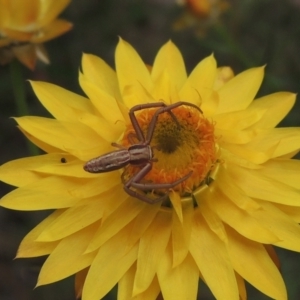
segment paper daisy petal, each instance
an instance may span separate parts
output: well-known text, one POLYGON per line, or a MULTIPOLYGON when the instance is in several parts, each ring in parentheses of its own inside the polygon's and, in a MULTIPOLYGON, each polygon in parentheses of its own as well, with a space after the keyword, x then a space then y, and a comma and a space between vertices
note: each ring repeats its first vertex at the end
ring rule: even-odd
POLYGON ((227 84, 220 88, 219 93, 220 100, 218 110, 219 113, 224 113, 224 112, 240 110, 247 108, 248 106, 253 100, 263 80, 264 68, 254 68, 243 72, 230 80, 227 84), (232 94, 232 89, 236 90, 234 94, 232 94))
POLYGON ((170 82, 174 84, 174 88, 179 91, 187 78, 184 62, 180 52, 173 43, 170 41, 164 45, 160 50, 157 55, 155 60, 153 66, 151 73, 151 77, 155 85, 160 77, 165 71, 170 77, 170 82))

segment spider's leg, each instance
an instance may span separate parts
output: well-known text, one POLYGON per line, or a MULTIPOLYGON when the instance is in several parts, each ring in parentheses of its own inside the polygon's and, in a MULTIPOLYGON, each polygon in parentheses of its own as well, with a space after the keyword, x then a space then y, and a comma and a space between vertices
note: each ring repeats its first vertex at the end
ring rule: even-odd
POLYGON ((126 147, 124 147, 124 146, 114 142, 113 142, 110 144, 114 147, 121 149, 126 149, 126 147))
MULTIPOLYGON (((141 128, 134 113, 136 111, 149 108, 160 107, 168 107, 165 103, 161 102, 156 102, 154 103, 149 103, 137 105, 131 108, 129 112, 129 116, 133 127, 136 133, 136 135, 140 142, 144 142, 145 140, 145 138, 141 128)), ((169 110, 168 112, 169 112, 171 116, 174 120, 178 126, 180 126, 175 116, 172 111, 169 110)))
POLYGON ((188 174, 174 182, 170 183, 164 183, 160 184, 154 183, 139 183, 140 180, 145 177, 145 175, 151 170, 152 164, 148 163, 135 175, 124 185, 124 189, 129 195, 138 199, 145 202, 152 204, 162 201, 166 200, 169 196, 168 192, 163 195, 156 198, 151 198, 144 194, 131 189, 132 186, 136 189, 143 191, 147 190, 166 189, 170 189, 174 187, 187 179, 192 175, 193 171, 189 172, 188 174))
MULTIPOLYGON (((145 144, 149 144, 152 139, 153 134, 157 123, 158 116, 163 113, 165 112, 169 112, 169 113, 173 112, 171 110, 177 107, 184 105, 193 107, 203 113, 201 109, 197 106, 194 104, 188 102, 180 101, 161 108, 157 110, 154 114, 148 127, 147 138, 146 136, 145 144)), ((177 120, 176 118, 176 123, 179 124, 177 120)))
POLYGON ((149 173, 152 168, 152 165, 149 161, 145 166, 134 175, 126 182, 125 187, 126 185, 129 189, 133 182, 138 182, 144 178, 147 173, 149 173))
POLYGON ((132 132, 129 132, 127 136, 127 138, 129 141, 131 145, 132 145, 136 144, 136 140, 138 140, 137 134, 132 132))
POLYGON ((133 197, 138 199, 142 201, 150 204, 154 204, 161 201, 167 200, 168 196, 168 194, 166 194, 157 198, 151 198, 146 195, 147 194, 140 193, 136 191, 132 190, 128 187, 124 186, 124 189, 126 193, 133 197))
MULTIPOLYGON (((130 188, 134 182, 139 181, 144 178, 147 173, 151 170, 152 166, 152 164, 151 163, 147 163, 144 167, 125 183, 124 188, 125 191, 130 195, 138 199, 151 204, 154 203, 152 199, 144 194, 142 193, 140 193, 131 189, 130 188)), ((124 180, 124 177, 121 179, 124 180)))
POLYGON ((174 182, 170 183, 147 183, 131 182, 130 185, 131 186, 137 189, 143 190, 147 190, 166 189, 170 189, 181 183, 187 179, 192 175, 193 171, 190 171, 188 174, 174 182))

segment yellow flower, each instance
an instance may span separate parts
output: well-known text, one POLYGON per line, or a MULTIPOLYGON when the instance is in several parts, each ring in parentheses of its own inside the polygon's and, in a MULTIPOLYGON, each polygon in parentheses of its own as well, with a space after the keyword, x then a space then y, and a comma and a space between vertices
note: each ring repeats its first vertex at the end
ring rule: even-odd
POLYGON ((35 67, 36 59, 38 58, 47 64, 49 61, 46 51, 43 46, 44 42, 52 39, 70 30, 73 24, 61 19, 56 19, 63 9, 69 4, 70 0, 32 0, 28 1, 20 0, 0 0, 0 63, 5 64, 10 62, 15 57, 31 70, 35 67))
MULTIPOLYGON (((4 164, 0 169, 0 179, 18 188, 2 198, 1 205, 9 209, 26 210, 57 209, 28 234, 21 243, 17 257, 31 257, 49 255, 41 270, 37 285, 49 284, 76 273, 76 294, 84 300, 99 300, 118 283, 118 299, 155 299, 161 291, 164 299, 196 299, 199 278, 204 281, 218 300, 246 299, 245 280, 263 293, 274 299, 287 299, 285 285, 278 269, 277 258, 272 245, 300 252, 300 196, 299 189, 300 161, 291 159, 300 149, 300 128, 274 128, 284 117, 295 103, 295 95, 287 92, 276 93, 253 100, 263 80, 264 67, 253 68, 234 76, 230 68, 217 69, 214 57, 210 56, 202 60, 188 77, 180 51, 170 41, 161 48, 150 71, 132 47, 121 39, 116 51, 116 73, 102 60, 92 55, 84 55, 79 81, 88 99, 48 83, 32 82, 35 93, 55 119, 36 117, 22 117, 16 119, 21 129, 27 137, 48 154, 20 159, 4 164), (133 106, 161 101, 168 105, 183 100, 196 106, 182 105, 172 111, 174 115, 163 113, 158 118, 151 143, 157 161, 152 162, 154 168, 141 180, 143 184, 169 183, 192 171, 192 175, 171 190, 152 187, 146 191, 136 190, 139 194, 153 198, 169 193, 170 200, 149 204, 127 194, 123 189, 123 181, 140 171, 140 167, 127 167, 122 178, 123 170, 94 174, 84 171, 83 165, 91 159, 117 149, 110 144, 117 143, 126 146, 130 143, 137 143, 138 136, 133 134, 128 112, 133 106)), ((135 113, 143 133, 147 131, 156 108, 146 108, 135 113)))

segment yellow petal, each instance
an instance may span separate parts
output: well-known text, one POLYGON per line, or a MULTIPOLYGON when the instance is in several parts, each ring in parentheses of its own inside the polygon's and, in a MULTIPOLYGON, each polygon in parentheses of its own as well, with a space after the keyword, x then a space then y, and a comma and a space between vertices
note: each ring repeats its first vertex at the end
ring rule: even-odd
POLYGON ((200 106, 204 114, 207 118, 213 118, 217 109, 219 101, 219 96, 217 92, 213 91, 212 92, 206 99, 207 100, 202 100, 202 96, 200 99, 200 106))
POLYGON ((136 264, 133 264, 129 269, 122 277, 118 283, 118 300, 124 300, 133 299, 132 295, 133 287, 133 283, 136 270, 136 264))
POLYGON ((227 243, 227 238, 223 223, 221 220, 213 210, 208 206, 207 201, 207 197, 203 198, 203 200, 201 200, 201 206, 200 210, 203 217, 212 232, 213 232, 217 235, 222 242, 227 243))
POLYGON ((272 202, 295 206, 300 206, 300 191, 290 187, 287 185, 280 182, 264 176, 259 171, 253 170, 249 170, 239 167, 231 165, 227 170, 228 173, 231 177, 233 182, 237 185, 250 197, 265 200, 272 202))
POLYGON ((229 240, 228 249, 232 264, 235 270, 246 280, 252 285, 265 294, 274 299, 287 299, 286 291, 284 283, 279 271, 269 256, 264 247, 260 244, 249 240, 240 235, 228 226, 226 228, 229 240))
POLYGON ((89 97, 93 104, 104 118, 114 123, 118 122, 124 118, 119 108, 121 97, 116 72, 108 66, 104 61, 97 57, 92 55, 84 54, 82 60, 82 65, 83 73, 79 72, 79 81, 82 88, 89 97))
POLYGON ((144 209, 137 215, 133 221, 133 225, 131 233, 129 236, 127 245, 130 249, 144 234, 144 233, 152 222, 156 215, 160 209, 161 205, 161 203, 156 203, 156 204, 144 206, 144 209))
POLYGON ((170 81, 170 83, 176 91, 180 90, 187 78, 187 76, 185 68, 184 61, 180 52, 176 46, 170 41, 163 45, 156 56, 151 73, 151 77, 155 85, 160 79, 163 72, 168 74, 170 81))
MULTIPOLYGON (((110 96, 115 98, 120 101, 121 95, 119 90, 118 81, 116 73, 105 61, 98 57, 94 55, 88 54, 83 54, 82 61, 82 69, 83 73, 80 73, 85 80, 94 84, 98 86, 100 90, 106 93, 110 96)), ((106 103, 111 106, 111 111, 115 111, 117 107, 112 103, 106 103)), ((97 99, 101 102, 101 99, 97 99)), ((105 106, 104 104, 101 105, 105 106)))
POLYGON ((152 92, 152 95, 146 90, 144 86, 143 86, 139 83, 135 83, 137 84, 128 85, 124 87, 123 92, 123 98, 125 105, 129 108, 136 105, 144 104, 147 103, 156 102, 158 101, 154 99, 162 99, 160 96, 156 97, 154 92, 152 92))
POLYGON ((93 261, 87 276, 83 290, 82 297, 83 299, 98 300, 105 296, 116 284, 120 280, 133 264, 137 258, 138 245, 137 244, 129 250, 127 249, 126 244, 128 236, 130 232, 130 224, 106 242, 99 250, 97 255, 93 261), (126 248, 126 251, 123 249, 126 248))
MULTIPOLYGON (((120 40, 116 50, 116 59, 115 57, 116 64, 116 68, 119 84, 121 95, 126 86, 134 85, 138 83, 144 87, 147 91, 151 91, 152 87, 152 84, 149 71, 148 71, 146 66, 141 59, 138 54, 128 43, 121 39, 120 40)), ((133 105, 129 105, 130 108, 133 105)))
POLYGON ((266 112, 266 110, 250 110, 249 109, 245 110, 232 112, 229 112, 216 115, 213 117, 215 122, 216 122, 216 129, 228 130, 232 129, 237 130, 242 130, 248 128, 253 125, 258 123, 266 112))
POLYGON ((51 253, 43 265, 39 275, 37 286, 52 283, 70 276, 87 267, 92 263, 96 253, 84 254, 85 249, 90 239, 93 235, 97 225, 93 224, 83 229, 60 241, 56 248, 51 253))
POLYGON ((157 297, 160 291, 160 289, 157 278, 155 276, 151 284, 147 290, 142 293, 138 295, 133 297, 132 295, 133 287, 133 283, 136 270, 136 264, 134 264, 125 274, 120 280, 118 284, 118 300, 127 300, 131 299, 138 300, 153 300, 157 299, 157 297))
POLYGON ((264 74, 264 66, 259 68, 253 68, 245 71, 239 74, 226 83, 226 84, 219 89, 219 98, 220 100, 218 109, 218 113, 224 113, 226 112, 242 110, 247 108, 253 100, 262 82, 264 74))
POLYGON ((13 28, 18 29, 29 30, 31 25, 35 23, 38 17, 39 10, 40 6, 41 5, 39 0, 31 0, 29 6, 27 2, 20 0, 9 0, 11 1, 6 1, 5 5, 7 10, 9 11, 10 17, 10 22, 6 25, 13 28))
POLYGON ((300 207, 291 206, 282 204, 274 203, 273 204, 274 206, 278 208, 287 215, 293 220, 298 223, 300 223, 300 207))
POLYGON ((221 166, 218 171, 219 171, 217 179, 217 188, 225 195, 237 206, 243 210, 248 211, 254 211, 262 208, 261 207, 255 200, 254 200, 250 198, 246 195, 243 192, 227 174, 227 168, 223 166, 221 166))
POLYGON ((270 203, 260 201, 263 210, 252 212, 250 213, 259 223, 273 232, 280 240, 274 243, 274 245, 295 251, 300 252, 300 226, 296 222, 292 220, 286 215, 273 205, 270 203))
POLYGON ((61 19, 56 19, 49 24, 44 27, 43 28, 40 35, 35 35, 31 38, 31 42, 36 44, 43 43, 61 35, 72 29, 73 25, 73 24, 65 20, 61 19))
POLYGON ((267 161, 263 166, 260 171, 261 174, 273 179, 281 182, 287 185, 295 188, 298 189, 300 188, 300 162, 299 160, 291 159, 274 159, 267 161))
POLYGON ((157 270, 158 265, 161 260, 162 253, 164 252, 170 238, 171 228, 171 213, 169 212, 160 211, 156 216, 152 223, 145 232, 141 238, 139 244, 137 265, 137 269, 134 284, 133 296, 139 294, 145 291, 150 285, 154 277, 157 270))
POLYGON ((172 264, 172 252, 170 244, 165 251, 160 254, 161 258, 158 266, 157 275, 163 298, 166 299, 182 299, 180 300, 196 299, 197 295, 199 275, 199 271, 194 261, 190 255, 188 255, 183 263, 173 269, 172 264))
POLYGON ((38 139, 32 135, 33 134, 28 133, 19 126, 17 126, 18 128, 27 139, 35 145, 42 150, 47 153, 61 153, 62 151, 58 148, 50 145, 45 142, 38 139))
MULTIPOLYGON (((126 200, 120 204, 112 213, 103 220, 101 226, 94 234, 94 236, 85 252, 90 252, 95 250, 99 248, 113 236, 116 234, 136 217, 143 209, 147 204, 143 202, 136 199, 127 197, 123 191, 123 197, 126 200)), ((113 199, 118 199, 117 195, 113 195, 115 196, 110 200, 113 201, 113 199)))
POLYGON ((229 67, 225 66, 223 67, 219 67, 217 70, 216 78, 214 84, 214 90, 218 90, 227 82, 234 77, 234 73, 232 69, 229 67))
POLYGON ((80 85, 102 117, 108 121, 114 124, 118 123, 124 120, 124 117, 122 113, 119 108, 119 104, 113 96, 109 95, 107 91, 99 88, 96 84, 92 82, 87 80, 81 72, 79 76, 80 85))
POLYGON ((173 191, 171 191, 169 195, 174 211, 177 215, 178 216, 178 220, 182 223, 183 222, 182 207, 181 198, 179 194, 173 191))
POLYGON ((39 15, 38 22, 39 26, 44 26, 44 25, 49 23, 57 17, 69 4, 71 0, 65 0, 55 1, 48 0, 40 2, 42 3, 42 4, 39 11, 39 15))
POLYGON ((215 128, 215 135, 217 136, 221 136, 222 142, 234 144, 245 144, 250 142, 256 135, 257 134, 255 130, 242 130, 244 131, 238 130, 226 130, 218 128, 215 128))
POLYGON ((60 154, 51 154, 47 155, 43 155, 32 157, 17 159, 4 164, 0 168, 0 176, 1 180, 11 185, 21 187, 41 179, 41 175, 32 171, 38 168, 50 164, 50 165, 61 164, 61 158, 64 157, 60 154))
POLYGON ((168 71, 163 71, 159 76, 159 77, 155 83, 154 82, 154 87, 152 91, 152 94, 155 99, 158 99, 163 101, 167 104, 173 103, 177 102, 181 100, 178 93, 178 90, 171 80, 170 74, 166 72, 168 71))
POLYGON ((184 85, 180 91, 180 98, 184 101, 188 101, 197 105, 201 103, 201 107, 205 113, 207 110, 206 106, 209 106, 208 100, 212 91, 213 85, 216 75, 216 61, 213 55, 211 55, 201 61, 194 69, 189 76, 184 85))
POLYGON ((119 120, 113 123, 108 121, 101 117, 97 117, 93 114, 87 114, 89 113, 82 115, 78 121, 87 126, 97 133, 97 134, 110 143, 120 140, 118 139, 121 137, 125 130, 125 126, 124 122, 117 122, 121 120, 119 120))
POLYGON ((27 257, 36 257, 50 254, 56 247, 59 241, 51 242, 37 242, 36 240, 39 235, 58 217, 66 210, 60 209, 62 210, 57 210, 52 213, 47 217, 32 230, 28 233, 22 241, 19 247, 16 258, 27 257))
POLYGON ((59 122, 56 120, 38 117, 23 117, 19 118, 16 118, 16 120, 23 130, 33 135, 38 139, 55 147, 61 149, 61 151, 70 153, 85 161, 90 159, 94 156, 98 156, 111 150, 111 145, 96 134, 93 130, 78 122, 59 122))
POLYGON ((15 190, 4 196, 1 200, 1 206, 12 209, 25 210, 34 210, 53 209, 69 207, 81 199, 70 194, 70 190, 75 189, 78 185, 82 184, 82 180, 76 180, 72 178, 62 178, 53 176, 43 179, 37 181, 15 190))
POLYGON ((229 200, 223 193, 216 189, 207 200, 207 202, 212 210, 216 212, 221 220, 225 223, 236 229, 240 234, 252 240, 262 243, 268 244, 278 242, 280 239, 273 230, 269 228, 264 226, 258 219, 253 217, 253 213, 240 209, 232 203, 236 200, 235 199, 229 200))
POLYGON ((192 229, 190 251, 205 281, 214 295, 218 300, 239 299, 239 295, 234 273, 230 260, 228 256, 226 246, 218 237, 215 233, 210 230, 200 213, 196 213, 192 229))
POLYGON ((8 162, 0 167, 0 176, 1 180, 9 184, 20 187, 36 181, 45 177, 45 174, 50 175, 59 175, 75 177, 82 178, 91 178, 95 177, 95 174, 89 173, 83 170, 83 162, 76 159, 72 156, 64 153, 55 153, 51 154, 47 154, 33 157, 23 158, 8 162))
POLYGON ((258 128, 272 128, 276 126, 288 113, 294 105, 296 99, 296 95, 291 93, 285 92, 279 92, 277 93, 271 94, 257 99, 251 103, 247 110, 251 112, 254 111, 259 112, 264 111, 263 116, 260 121, 253 125, 258 128))
POLYGON ((257 151, 266 151, 270 148, 275 147, 271 157, 273 158, 281 156, 295 151, 299 151, 300 147, 300 128, 296 127, 297 128, 277 128, 266 130, 261 130, 259 135, 258 133, 256 137, 246 146, 257 151))
POLYGON ((257 164, 261 164, 271 159, 278 145, 278 144, 274 145, 270 148, 268 150, 262 151, 254 149, 249 149, 248 144, 246 145, 242 145, 223 142, 221 142, 222 148, 224 147, 226 150, 239 157, 237 159, 249 161, 249 163, 257 164))
POLYGON ((173 268, 176 267, 182 263, 186 257, 189 251, 190 238, 192 223, 192 219, 194 211, 193 201, 190 197, 185 200, 181 203, 184 205, 183 210, 183 219, 179 220, 177 213, 173 210, 172 217, 172 238, 173 260, 173 268))
MULTIPOLYGON (((2 28, 3 34, 8 37, 9 37, 11 43, 13 41, 27 42, 31 40, 34 35, 34 33, 32 32, 26 32, 22 30, 17 30, 10 28, 2 28)), ((19 47, 21 46, 18 46, 15 48, 19 47)))
POLYGON ((67 90, 55 85, 49 83, 36 81, 30 81, 35 94, 43 105, 57 120, 68 121, 77 121, 79 116, 84 113, 89 113, 93 114, 93 107, 88 99, 67 90))
MULTIPOLYGON (((106 207, 106 203, 113 201, 116 197, 120 197, 123 191, 122 191, 121 187, 113 187, 98 196, 89 198, 87 202, 83 201, 79 202, 76 206, 72 207, 67 210, 40 234, 37 240, 40 241, 55 241, 63 238, 70 235, 79 230, 101 219, 104 213, 106 207), (94 214, 96 210, 97 214, 94 214)), ((119 203, 122 203, 121 199, 119 203)))
POLYGON ((256 164, 247 160, 250 158, 242 158, 232 153, 225 148, 222 148, 222 157, 224 160, 230 164, 238 165, 242 167, 244 167, 248 169, 260 169, 261 167, 261 165, 256 164))
POLYGON ((34 171, 33 174, 38 174, 44 176, 45 174, 49 175, 68 176, 78 178, 94 178, 95 174, 87 172, 83 170, 83 162, 74 158, 73 156, 67 154, 63 154, 57 153, 59 154, 50 154, 46 155, 45 164, 42 163, 42 161, 35 167, 31 167, 28 169, 34 171), (50 157, 47 159, 48 155, 50 157))

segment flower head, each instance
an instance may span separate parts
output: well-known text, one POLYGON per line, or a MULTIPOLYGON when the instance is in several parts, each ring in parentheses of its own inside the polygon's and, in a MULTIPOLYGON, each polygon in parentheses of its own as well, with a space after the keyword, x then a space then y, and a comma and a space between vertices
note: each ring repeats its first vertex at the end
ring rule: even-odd
POLYGON ((27 210, 56 209, 53 213, 28 234, 21 243, 17 257, 49 256, 41 270, 37 285, 48 284, 76 273, 76 292, 82 299, 95 300, 103 297, 118 282, 119 299, 156 299, 160 291, 165 299, 196 299, 199 278, 205 281, 217 299, 246 299, 245 280, 271 298, 287 299, 285 286, 279 271, 273 246, 300 251, 300 230, 299 161, 291 159, 300 149, 300 128, 275 128, 295 103, 295 95, 285 92, 276 93, 253 100, 262 82, 264 68, 253 68, 235 76, 229 68, 217 69, 214 57, 210 56, 201 61, 188 77, 180 51, 170 42, 166 43, 159 52, 150 71, 132 47, 121 39, 116 51, 116 73, 101 59, 91 55, 84 55, 79 81, 89 99, 50 84, 39 82, 32 83, 35 94, 55 118, 26 117, 16 118, 18 124, 27 137, 47 153, 41 156, 19 159, 3 165, 0 169, 0 179, 18 188, 1 199, 1 205, 10 209, 27 210), (87 161, 116 149, 140 143, 143 134, 146 141, 149 130, 154 132, 149 143, 155 155, 150 170, 135 182, 142 185, 130 186, 139 196, 130 196, 122 187, 146 165, 128 166, 124 169, 95 174, 84 171, 83 166, 87 161), (167 106, 182 101, 186 103, 158 115, 153 129, 153 117, 160 108, 151 107, 160 101, 167 106), (169 199, 150 204, 139 200, 140 195, 151 197, 167 195, 169 199), (136 131, 128 112, 137 105, 142 105, 134 113, 142 134, 136 131), (171 188, 162 188, 160 184, 174 182, 188 173, 193 174, 171 188))
POLYGON ((15 57, 30 69, 34 69, 37 57, 46 63, 49 62, 46 51, 43 46, 44 42, 52 39, 66 32, 71 29, 72 24, 62 19, 56 19, 59 13, 69 4, 70 0, 62 0, 58 1, 52 0, 32 0, 28 1, 20 0, 0 0, 0 63, 3 64, 10 62, 15 57))

